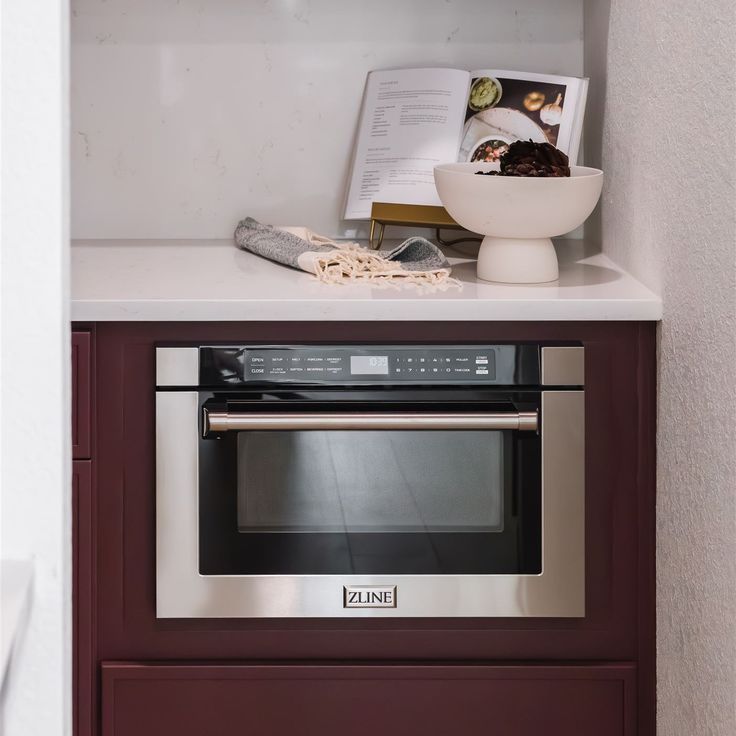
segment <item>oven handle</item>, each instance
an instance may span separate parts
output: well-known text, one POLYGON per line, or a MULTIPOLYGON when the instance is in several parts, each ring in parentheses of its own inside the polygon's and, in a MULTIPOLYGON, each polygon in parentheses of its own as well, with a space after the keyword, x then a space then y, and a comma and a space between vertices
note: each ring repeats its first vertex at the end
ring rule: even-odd
POLYGON ((253 430, 261 431, 276 430, 387 430, 395 429, 414 430, 502 430, 533 431, 538 430, 538 412, 452 413, 235 413, 211 411, 203 408, 203 434, 253 430))

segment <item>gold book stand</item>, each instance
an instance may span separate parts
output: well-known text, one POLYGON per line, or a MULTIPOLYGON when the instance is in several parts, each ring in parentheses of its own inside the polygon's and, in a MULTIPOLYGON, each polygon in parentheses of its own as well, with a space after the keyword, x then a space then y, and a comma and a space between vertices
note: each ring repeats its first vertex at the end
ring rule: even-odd
POLYGON ((463 237, 450 240, 443 240, 441 236, 441 229, 464 230, 449 214, 442 206, 414 205, 374 202, 371 211, 371 217, 369 243, 370 249, 379 249, 383 242, 386 225, 431 228, 435 228, 436 238, 440 245, 450 246, 463 242, 481 242, 482 238, 472 237, 463 237))

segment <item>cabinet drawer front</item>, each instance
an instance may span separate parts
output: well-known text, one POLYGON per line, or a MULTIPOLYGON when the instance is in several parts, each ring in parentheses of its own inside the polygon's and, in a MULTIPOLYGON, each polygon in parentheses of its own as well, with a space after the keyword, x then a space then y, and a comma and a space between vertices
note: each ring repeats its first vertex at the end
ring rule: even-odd
POLYGON ((72 451, 74 459, 85 459, 91 457, 91 337, 90 332, 72 332, 72 339, 72 451))
POLYGON ((103 736, 151 736, 170 733, 179 736, 268 734, 272 736, 292 736, 299 733, 364 735, 389 734, 516 736, 633 736, 635 732, 635 669, 633 665, 588 666, 307 666, 213 666, 104 663, 102 669, 103 701, 103 736))

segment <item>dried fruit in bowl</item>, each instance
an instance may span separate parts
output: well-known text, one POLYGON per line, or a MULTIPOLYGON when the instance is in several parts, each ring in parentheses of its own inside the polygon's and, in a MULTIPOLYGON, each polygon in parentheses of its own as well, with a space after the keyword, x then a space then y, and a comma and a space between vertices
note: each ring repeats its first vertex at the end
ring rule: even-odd
POLYGON ((570 177, 569 159, 567 155, 548 142, 539 143, 529 140, 527 141, 514 141, 500 158, 500 171, 478 171, 477 174, 525 177, 570 177))

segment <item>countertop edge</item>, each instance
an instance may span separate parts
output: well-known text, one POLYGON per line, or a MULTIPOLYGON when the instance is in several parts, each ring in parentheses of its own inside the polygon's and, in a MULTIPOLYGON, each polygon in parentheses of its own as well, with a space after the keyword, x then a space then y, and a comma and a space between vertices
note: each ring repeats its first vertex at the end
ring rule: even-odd
POLYGON ((293 302, 277 300, 226 304, 219 301, 130 301, 101 302, 93 301, 73 301, 71 307, 71 322, 133 322, 140 321, 173 322, 261 321, 270 322, 351 321, 422 322, 429 321, 466 321, 475 322, 514 321, 524 322, 533 321, 660 321, 662 317, 662 302, 655 299, 601 301, 591 304, 588 300, 524 304, 516 302, 480 304, 454 304, 443 302, 416 315, 416 309, 406 310, 407 302, 388 302, 378 305, 374 302, 352 302, 349 310, 344 310, 345 305, 332 302, 298 302, 298 309, 293 302))

